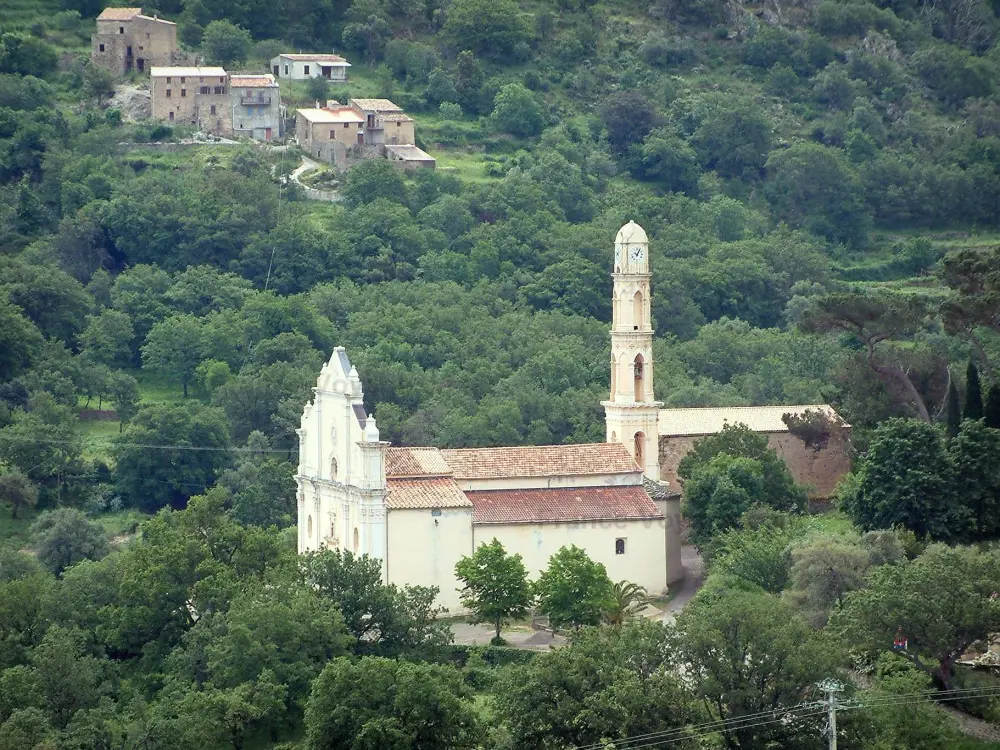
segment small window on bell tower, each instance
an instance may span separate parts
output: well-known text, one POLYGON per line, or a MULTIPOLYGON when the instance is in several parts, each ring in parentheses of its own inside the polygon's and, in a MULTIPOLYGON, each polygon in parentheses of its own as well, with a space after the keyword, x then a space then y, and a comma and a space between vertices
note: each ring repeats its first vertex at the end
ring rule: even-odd
POLYGON ((644 466, 644 446, 645 436, 643 432, 637 432, 634 437, 634 456, 637 463, 642 467, 644 466))
POLYGON ((638 353, 634 361, 634 401, 639 402, 644 401, 645 397, 644 376, 644 361, 642 355, 638 353))

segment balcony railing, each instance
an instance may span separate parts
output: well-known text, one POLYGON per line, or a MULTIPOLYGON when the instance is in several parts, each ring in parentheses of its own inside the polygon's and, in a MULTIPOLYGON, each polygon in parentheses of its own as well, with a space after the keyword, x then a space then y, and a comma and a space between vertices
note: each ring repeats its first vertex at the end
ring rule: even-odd
POLYGON ((271 96, 267 95, 268 96, 252 96, 248 97, 244 96, 240 96, 240 104, 244 106, 266 106, 270 105, 272 100, 271 96))

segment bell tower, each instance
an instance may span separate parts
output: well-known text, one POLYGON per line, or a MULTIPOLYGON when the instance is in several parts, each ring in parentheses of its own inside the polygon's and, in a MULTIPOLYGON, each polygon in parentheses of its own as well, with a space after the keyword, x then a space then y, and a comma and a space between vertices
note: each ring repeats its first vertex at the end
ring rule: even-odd
POLYGON ((655 400, 653 388, 653 371, 650 281, 648 238, 643 228, 631 220, 619 230, 615 242, 613 277, 613 316, 611 332, 611 384, 609 400, 602 402, 606 416, 606 441, 622 443, 651 480, 659 480, 658 431, 658 416, 662 403, 655 400))

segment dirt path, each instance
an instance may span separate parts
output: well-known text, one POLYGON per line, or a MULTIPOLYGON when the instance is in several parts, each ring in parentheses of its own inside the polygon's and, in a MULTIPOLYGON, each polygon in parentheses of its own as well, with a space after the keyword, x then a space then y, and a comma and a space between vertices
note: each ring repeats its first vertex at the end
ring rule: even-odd
POLYGON ((676 616, 693 597, 701 587, 704 581, 705 573, 703 561, 696 548, 692 545, 687 545, 682 548, 682 565, 685 572, 685 576, 681 584, 681 588, 658 617, 666 622, 672 622, 676 616))

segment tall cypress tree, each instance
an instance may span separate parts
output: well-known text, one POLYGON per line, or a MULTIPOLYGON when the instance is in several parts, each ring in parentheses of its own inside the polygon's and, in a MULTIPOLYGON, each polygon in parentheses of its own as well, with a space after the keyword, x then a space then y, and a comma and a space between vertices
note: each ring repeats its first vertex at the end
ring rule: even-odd
POLYGON ((962 418, 959 394, 956 386, 954 380, 950 380, 947 395, 946 417, 947 423, 947 433, 950 438, 954 438, 959 434, 962 418))
POLYGON ((984 410, 981 385, 978 370, 974 362, 970 359, 967 370, 966 393, 966 401, 963 416, 964 419, 982 419, 984 415, 984 410))
POLYGON ((988 389, 984 412, 984 420, 987 427, 996 429, 1000 429, 1000 384, 994 383, 988 389))

